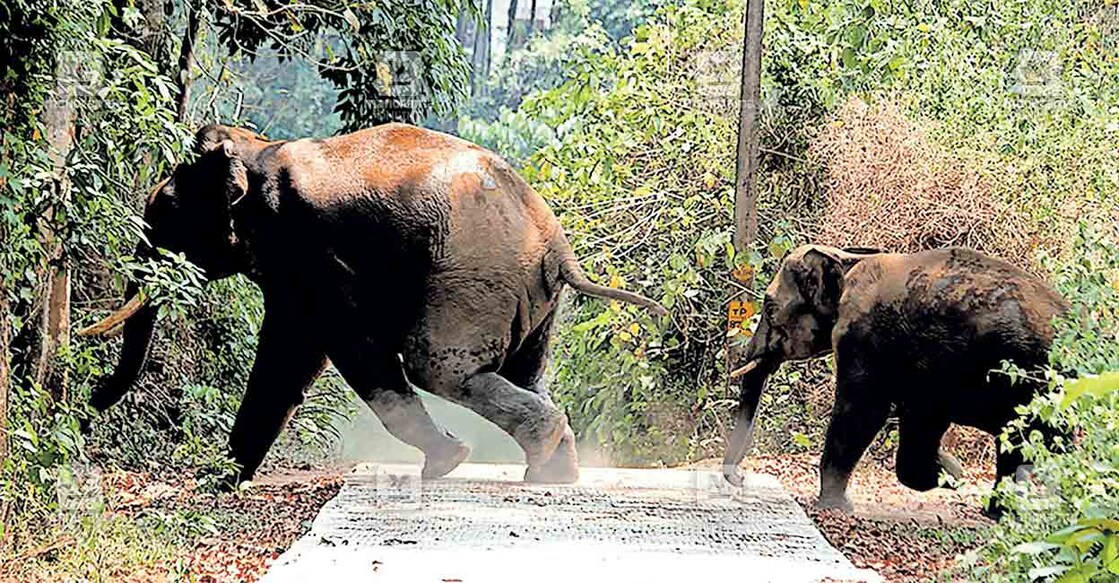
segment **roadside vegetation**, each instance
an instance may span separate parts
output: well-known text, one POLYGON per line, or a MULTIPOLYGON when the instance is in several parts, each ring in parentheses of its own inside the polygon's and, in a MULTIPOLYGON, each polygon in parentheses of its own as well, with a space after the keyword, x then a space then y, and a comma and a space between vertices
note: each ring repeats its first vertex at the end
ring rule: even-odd
MULTIPOLYGON (((397 118, 443 129, 493 149, 509 159, 556 210, 593 278, 660 299, 673 313, 665 329, 634 308, 573 296, 554 345, 553 389, 581 439, 603 459, 625 466, 675 465, 720 456, 733 404, 725 345, 747 339, 749 326, 727 329, 729 300, 756 301, 786 251, 807 241, 908 251, 964 244, 1015 263, 1050 280, 1074 307, 1059 329, 1048 369, 992 372, 1043 377, 1053 389, 1022 412, 1065 427, 1071 438, 1052 449, 1012 428, 1000 447, 1021 443, 1036 472, 1027 484, 1004 484, 997 494, 1013 512, 981 537, 945 530, 947 553, 973 549, 952 567, 957 578, 990 580, 1104 581, 1119 576, 1119 153, 1119 4, 1103 0, 939 2, 772 0, 766 4, 758 239, 743 257, 731 245, 735 143, 743 7, 740 0, 563 0, 543 25, 516 23, 501 54, 481 60, 476 23, 484 7, 448 0, 418 3, 268 2, 270 17, 255 2, 11 0, 0 12, 0 395, 0 573, 17 561, 28 577, 83 578, 89 556, 108 557, 119 573, 188 573, 190 551, 213 531, 218 510, 145 504, 128 508, 102 499, 124 475, 204 493, 227 466, 223 448, 252 360, 263 305, 253 285, 239 277, 203 287, 197 269, 182 260, 141 265, 130 254, 140 232, 137 211, 148 190, 189 152, 190 129, 212 121, 251 126, 273 138, 325 135, 397 118), (90 387, 110 372, 120 340, 84 338, 69 333, 119 305, 124 275, 138 267, 146 272, 145 290, 164 312, 141 386, 81 434, 90 387), (385 78, 418 78, 406 94, 390 94, 385 78), (380 46, 423 47, 410 53, 376 57, 380 46), (194 39, 192 66, 182 66, 183 39, 194 39), (750 288, 731 275, 736 269, 756 275, 750 288)), ((831 363, 826 359, 783 366, 763 396, 756 446, 763 455, 817 454, 832 401, 831 363)), ((329 373, 319 381, 267 462, 284 467, 328 458, 354 405, 342 380, 329 373)), ((969 463, 992 463, 989 437, 955 429, 945 444, 969 463)), ((889 469, 896 434, 885 430, 867 456, 889 469)))

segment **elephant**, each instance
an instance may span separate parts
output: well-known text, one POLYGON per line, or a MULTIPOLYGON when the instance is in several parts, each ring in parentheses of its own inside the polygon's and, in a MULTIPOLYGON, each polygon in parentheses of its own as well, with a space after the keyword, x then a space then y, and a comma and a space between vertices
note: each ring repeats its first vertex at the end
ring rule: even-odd
MULTIPOLYGON (((853 510, 847 491, 852 471, 892 411, 897 413, 899 437, 896 454, 896 476, 903 485, 920 492, 937 487, 941 468, 958 474, 960 464, 940 449, 941 438, 951 424, 971 426, 997 437, 1015 416, 1015 408, 1030 401, 1045 383, 1029 379, 1012 382, 1008 375, 993 373, 1006 360, 1026 369, 1046 365, 1054 332, 1053 319, 1067 312, 1069 304, 1044 281, 1008 263, 965 248, 952 247, 907 254, 885 253, 872 249, 845 249, 807 244, 790 251, 766 290, 757 326, 744 351, 745 366, 738 368, 740 391, 735 427, 728 439, 723 465, 724 477, 733 484, 742 484, 738 467, 750 449, 756 412, 766 378, 784 361, 805 359, 835 352, 836 394, 820 462, 819 507, 853 510)), ((1020 450, 1004 451, 997 452, 996 481, 1015 474, 1024 461, 1020 450)), ((1054 436, 1051 427, 1037 426, 1049 440, 1054 436)), ((997 515, 1000 511, 992 505, 987 512, 997 515)))
MULTIPOLYGON (((229 437, 229 453, 240 469, 235 481, 251 480, 271 445, 303 398, 303 392, 330 362, 394 436, 424 453, 423 478, 442 478, 468 456, 470 448, 432 420, 412 385, 471 409, 512 436, 525 453, 528 482, 573 482, 579 477, 574 433, 548 393, 544 376, 559 298, 565 284, 585 294, 640 305, 661 316, 667 312, 659 303, 638 294, 592 283, 582 270, 557 219, 544 200, 500 156, 459 138, 410 125, 391 123, 332 138, 271 141, 246 129, 217 125, 204 126, 195 136, 195 160, 179 164, 148 198, 144 211, 146 241, 138 244, 137 256, 152 256, 155 246, 186 255, 211 281, 242 273, 261 288, 265 311, 247 388, 229 437)), ((115 370, 92 391, 91 406, 101 412, 120 400, 140 375, 151 343, 158 309, 143 300, 137 281, 128 285, 126 306, 82 332, 94 335, 123 324, 123 345, 115 370)))

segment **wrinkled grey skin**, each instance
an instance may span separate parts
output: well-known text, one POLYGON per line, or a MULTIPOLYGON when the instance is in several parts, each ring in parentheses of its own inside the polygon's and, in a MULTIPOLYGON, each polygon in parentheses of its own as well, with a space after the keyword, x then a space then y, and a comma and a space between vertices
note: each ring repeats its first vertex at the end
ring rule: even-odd
MULTIPOLYGON (((837 381, 836 398, 821 460, 820 507, 852 509, 846 493, 851 471, 892 412, 900 418, 896 470, 900 482, 921 492, 938 486, 940 469, 958 477, 962 469, 958 461, 939 449, 940 439, 951 423, 972 426, 997 436, 1015 415, 1013 408, 1029 401, 1040 386, 1030 381, 1011 385, 1004 375, 987 374, 1009 360, 1027 369, 1045 363, 1053 333, 1051 320, 1067 309, 1064 300, 1041 280, 1002 261, 963 248, 949 248, 906 255, 808 245, 791 251, 766 291, 759 323, 743 357, 754 366, 740 378, 740 398, 736 427, 728 439, 723 475, 734 484, 742 483, 737 468, 750 449, 755 415, 766 378, 784 361, 805 359, 835 352, 837 381)), ((1022 463, 1020 452, 999 452, 996 479, 1014 475, 1022 463)))
MULTIPOLYGON (((499 156, 456 137, 402 124, 388 124, 342 136, 274 142, 239 127, 207 126, 196 135, 197 160, 180 165, 147 201, 144 216, 151 245, 183 253, 212 279, 246 273, 263 291, 265 314, 248 386, 230 435, 229 453, 242 468, 239 480, 250 480, 271 444, 329 359, 395 437, 425 453, 424 477, 440 477, 466 458, 469 448, 431 419, 410 383, 473 410, 506 431, 525 451, 527 481, 572 482, 578 475, 574 438, 564 414, 554 403, 544 383, 549 341, 562 290, 569 286, 584 293, 634 303, 664 314, 662 306, 637 294, 592 284, 584 275, 554 214, 543 200, 499 156)), ((147 305, 126 320, 120 360, 112 376, 94 390, 91 404, 100 411, 118 401, 138 378, 152 339, 156 310, 147 305)), ((151 252, 141 243, 139 254, 151 252)))

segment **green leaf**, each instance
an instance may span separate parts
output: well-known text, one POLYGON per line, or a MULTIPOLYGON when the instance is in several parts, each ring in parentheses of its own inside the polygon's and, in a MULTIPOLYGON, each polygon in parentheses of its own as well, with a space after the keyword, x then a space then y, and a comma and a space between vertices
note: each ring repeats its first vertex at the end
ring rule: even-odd
POLYGON ((1101 554, 1102 561, 1105 567, 1110 573, 1119 575, 1119 535, 1112 533, 1106 537, 1101 554))
POLYGON ((1080 378, 1066 383, 1064 395, 1060 405, 1060 409, 1065 409, 1082 396, 1087 395, 1098 397, 1106 395, 1119 389, 1119 372, 1108 372, 1104 374, 1080 378))
POLYGON ((1086 564, 1067 571, 1056 580, 1056 583, 1088 583, 1091 579, 1100 570, 1095 566, 1090 564, 1086 564))

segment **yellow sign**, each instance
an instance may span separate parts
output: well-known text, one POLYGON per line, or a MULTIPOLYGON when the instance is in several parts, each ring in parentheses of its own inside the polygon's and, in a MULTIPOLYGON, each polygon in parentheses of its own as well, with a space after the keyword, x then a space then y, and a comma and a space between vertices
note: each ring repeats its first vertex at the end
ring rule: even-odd
POLYGON ((732 277, 740 283, 748 285, 752 281, 754 273, 751 264, 745 263, 735 267, 732 271, 732 277))
POLYGON ((732 324, 737 324, 748 321, 756 312, 754 303, 747 301, 731 301, 728 307, 728 321, 732 324))

